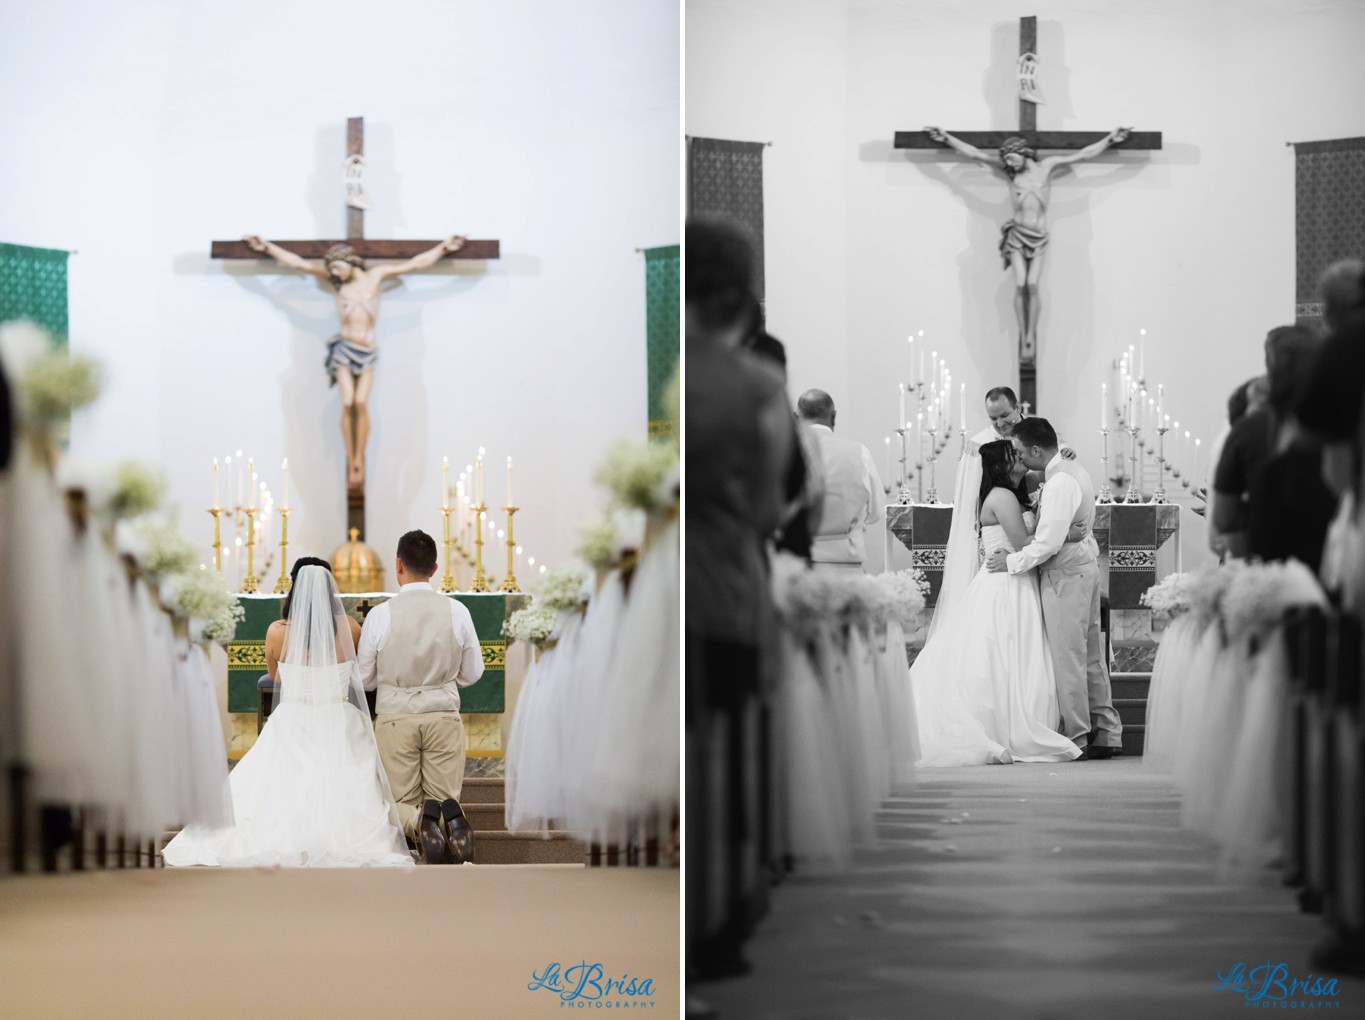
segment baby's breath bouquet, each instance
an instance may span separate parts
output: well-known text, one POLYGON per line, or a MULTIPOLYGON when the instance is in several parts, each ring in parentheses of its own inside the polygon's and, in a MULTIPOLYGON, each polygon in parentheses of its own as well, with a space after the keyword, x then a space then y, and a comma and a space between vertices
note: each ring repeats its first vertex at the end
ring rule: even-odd
POLYGON ((580 541, 575 553, 593 569, 602 570, 611 568, 619 562, 621 555, 619 530, 612 514, 608 512, 580 524, 579 529, 580 541))
POLYGON ((1193 575, 1189 573, 1170 573, 1158 583, 1145 591, 1139 601, 1158 615, 1167 618, 1173 618, 1191 608, 1191 592, 1193 585, 1193 575))
POLYGON ((225 643, 234 636, 237 623, 244 619, 245 611, 216 572, 192 569, 162 578, 160 589, 162 603, 176 616, 191 619, 192 632, 199 632, 203 640, 225 643))
POLYGON ((587 578, 587 572, 581 564, 570 563, 552 569, 540 578, 535 598, 536 603, 554 611, 573 610, 578 608, 587 600, 583 588, 587 578))
POLYGON ((538 604, 533 599, 532 604, 513 613, 503 624, 503 635, 512 640, 519 640, 538 647, 543 646, 555 632, 558 624, 558 613, 550 607, 538 604))
POLYGON ((906 631, 913 629, 921 612, 925 608, 930 588, 929 581, 919 569, 883 573, 874 579, 886 589, 895 608, 892 617, 906 631))
POLYGON ((1240 560, 1230 560, 1219 566, 1212 566, 1198 572, 1190 578, 1188 592, 1191 611, 1202 621, 1208 623, 1220 617, 1223 599, 1229 586, 1236 575, 1247 568, 1245 562, 1240 560))
POLYGON ((129 522, 141 541, 141 553, 136 557, 142 571, 155 577, 191 572, 196 556, 194 544, 173 525, 152 515, 145 515, 129 522))
POLYGON ((645 441, 622 440, 610 449, 595 475, 594 480, 609 489, 615 502, 625 507, 653 511, 667 505, 676 486, 678 459, 678 450, 670 444, 652 443, 645 441))
POLYGON ((1234 641, 1274 627, 1289 607, 1296 605, 1323 605, 1326 600, 1316 578, 1306 566, 1295 560, 1251 565, 1232 576, 1223 595, 1221 611, 1229 639, 1234 641))
POLYGON ((99 364, 89 357, 71 354, 68 350, 55 347, 46 331, 28 321, 16 321, 0 326, 0 355, 13 384, 18 418, 26 430, 35 435, 53 436, 66 430, 72 412, 93 402, 99 396, 102 374, 99 364))
POLYGON ((800 558, 787 554, 778 554, 773 559, 770 583, 778 616, 793 636, 800 638, 809 637, 815 628, 831 622, 829 607, 831 579, 828 575, 814 571, 800 558))
POLYGON ((154 510, 159 504, 167 487, 164 475, 159 471, 131 459, 118 464, 115 469, 115 485, 106 509, 114 518, 133 517, 154 510))
POLYGON ((900 600, 890 589, 875 577, 855 572, 846 581, 850 597, 845 609, 845 622, 851 625, 872 629, 883 627, 894 617, 898 617, 900 600))

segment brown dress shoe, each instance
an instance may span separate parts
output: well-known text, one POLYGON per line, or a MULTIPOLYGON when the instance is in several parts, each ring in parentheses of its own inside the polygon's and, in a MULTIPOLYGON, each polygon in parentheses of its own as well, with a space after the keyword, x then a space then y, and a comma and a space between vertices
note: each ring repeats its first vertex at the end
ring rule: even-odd
POLYGON ((431 864, 444 863, 447 855, 447 845, 441 820, 441 803, 433 799, 425 801, 417 823, 418 844, 421 858, 424 863, 431 864))
POLYGON ((474 832, 466 816, 457 801, 453 798, 444 800, 440 806, 446 843, 445 863, 460 864, 473 862, 475 854, 474 832))

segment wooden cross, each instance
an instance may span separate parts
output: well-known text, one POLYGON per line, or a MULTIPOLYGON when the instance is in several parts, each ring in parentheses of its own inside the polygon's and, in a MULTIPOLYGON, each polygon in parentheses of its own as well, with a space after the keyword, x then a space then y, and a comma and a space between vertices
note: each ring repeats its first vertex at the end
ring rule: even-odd
MULTIPOLYGON (((361 258, 368 260, 408 259, 427 251, 439 244, 440 240, 367 240, 363 235, 364 210, 347 205, 347 236, 345 240, 361 258)), ((442 259, 479 260, 499 259, 500 255, 500 241, 467 239, 458 251, 444 255, 442 259)), ((343 239, 333 238, 321 240, 275 241, 276 245, 303 258, 322 259, 330 247, 343 239)), ((242 259, 259 260, 264 257, 242 240, 211 242, 211 257, 217 259, 242 259)), ((348 529, 356 529, 364 538, 364 487, 348 487, 348 529)), ((347 158, 363 156, 363 117, 347 119, 347 158)))
MULTIPOLYGON (((1038 131, 1036 123, 1036 102, 1021 96, 1019 103, 1019 129, 1012 131, 955 131, 949 132, 962 141, 984 150, 997 150, 1008 137, 1021 137, 1035 149, 1072 150, 1079 149, 1105 138, 1108 131, 1038 131)), ((1020 399, 1036 407, 1036 354, 1032 351, 1020 351, 1020 399)), ((943 146, 924 131, 896 131, 894 137, 894 147, 898 149, 935 149, 943 146)), ((1037 58, 1037 16, 1028 16, 1020 19, 1020 57, 1037 58)), ((1133 131, 1122 144, 1123 149, 1158 150, 1162 148, 1162 136, 1160 131, 1133 131)))

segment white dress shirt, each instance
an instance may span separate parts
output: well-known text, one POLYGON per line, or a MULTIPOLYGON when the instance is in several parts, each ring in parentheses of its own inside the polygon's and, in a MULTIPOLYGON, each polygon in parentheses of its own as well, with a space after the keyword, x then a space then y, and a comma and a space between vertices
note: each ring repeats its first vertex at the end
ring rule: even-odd
POLYGON ((865 558, 865 526, 882 520, 885 495, 872 456, 865 446, 855 441, 836 436, 828 426, 812 422, 809 426, 818 439, 822 458, 825 491, 818 523, 812 542, 811 558, 813 562, 862 565, 865 558))
POLYGON ((1094 499, 1092 492, 1087 505, 1085 486, 1073 471, 1080 473, 1082 469, 1062 459, 1059 451, 1045 467, 1045 481, 1039 502, 1038 519, 1034 538, 1024 549, 1007 556, 1006 562, 1009 573, 1018 574, 1034 568, 1056 557, 1048 566, 1063 568, 1097 561, 1098 547, 1093 536, 1094 499), (1088 532, 1084 540, 1067 545, 1066 540, 1071 525, 1084 515, 1088 532))
MULTIPOLYGON (((468 609, 456 599, 450 597, 451 624, 462 649, 462 653, 457 675, 446 679, 459 687, 469 687, 482 676, 484 668, 480 643, 468 609)), ((377 655, 385 647, 390 631, 390 610, 386 601, 374 607, 367 615, 357 650, 358 672, 365 690, 374 690, 377 682, 377 655)), ((433 590, 430 582, 413 582, 400 587, 400 593, 412 590, 433 590)))

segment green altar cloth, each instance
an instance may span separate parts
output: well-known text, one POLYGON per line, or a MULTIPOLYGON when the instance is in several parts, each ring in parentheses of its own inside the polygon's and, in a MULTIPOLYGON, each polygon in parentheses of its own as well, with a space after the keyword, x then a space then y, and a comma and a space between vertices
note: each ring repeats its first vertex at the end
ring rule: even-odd
MULTIPOLYGON (((264 641, 267 627, 280 617, 284 595, 264 595, 238 595, 238 601, 245 609, 246 617, 238 626, 234 640, 227 645, 228 673, 228 712, 257 712, 257 682, 266 672, 264 641)), ((485 668, 481 680, 460 691, 461 713, 500 713, 504 711, 506 648, 502 627, 508 608, 509 597, 502 594, 452 594, 469 609, 480 643, 485 668)), ((342 595, 347 612, 362 623, 368 610, 389 599, 391 594, 342 595)), ((512 595, 510 599, 513 611, 525 604, 528 597, 512 595)))

